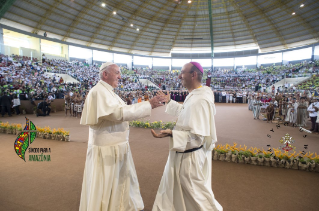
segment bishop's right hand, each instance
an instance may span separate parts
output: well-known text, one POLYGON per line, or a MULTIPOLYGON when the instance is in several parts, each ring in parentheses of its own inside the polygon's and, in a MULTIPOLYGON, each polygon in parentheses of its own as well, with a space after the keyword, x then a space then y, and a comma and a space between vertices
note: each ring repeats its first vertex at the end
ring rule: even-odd
POLYGON ((167 99, 166 96, 160 95, 158 95, 149 100, 150 105, 151 103, 152 109, 156 108, 160 106, 163 106, 164 105, 163 102, 166 102, 167 99))
POLYGON ((171 99, 169 91, 166 91, 166 96, 164 92, 160 91, 158 91, 156 95, 159 96, 165 96, 166 98, 166 102, 165 100, 166 103, 170 101, 171 99))

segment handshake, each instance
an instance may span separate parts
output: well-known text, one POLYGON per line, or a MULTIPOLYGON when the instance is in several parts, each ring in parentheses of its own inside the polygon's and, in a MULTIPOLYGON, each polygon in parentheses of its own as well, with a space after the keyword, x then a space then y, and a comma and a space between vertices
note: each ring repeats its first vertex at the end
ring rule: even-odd
MULTIPOLYGON (((170 101, 170 95, 168 91, 167 91, 165 95, 162 91, 158 91, 156 95, 156 96, 149 100, 150 105, 151 103, 152 109, 153 109, 157 107, 165 105, 162 103, 166 103, 170 101)), ((156 138, 163 138, 168 136, 172 136, 172 131, 169 129, 165 130, 161 130, 159 135, 153 129, 151 131, 152 135, 156 138)))
POLYGON ((156 95, 156 96, 149 100, 150 105, 151 103, 152 109, 165 105, 162 103, 167 103, 170 99, 170 95, 168 91, 167 90, 167 95, 165 95, 162 91, 158 91, 156 95))

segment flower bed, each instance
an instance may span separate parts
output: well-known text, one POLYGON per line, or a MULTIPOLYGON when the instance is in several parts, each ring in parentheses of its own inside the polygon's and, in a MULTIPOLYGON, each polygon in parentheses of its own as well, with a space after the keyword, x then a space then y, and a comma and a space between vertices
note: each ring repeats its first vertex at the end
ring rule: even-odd
POLYGON ((315 172, 319 172, 319 155, 310 152, 304 153, 300 151, 299 153, 293 152, 283 152, 279 149, 273 148, 266 151, 263 149, 254 148, 252 147, 247 150, 247 146, 242 147, 241 144, 238 148, 235 142, 231 147, 229 144, 223 145, 217 145, 213 150, 213 160, 217 160, 238 163, 256 165, 272 167, 292 169, 307 171, 315 172))
POLYGON ((145 128, 158 129, 173 129, 176 123, 174 122, 167 122, 165 123, 161 121, 155 121, 150 123, 149 121, 131 121, 130 124, 130 126, 135 127, 145 128))
MULTIPOLYGON (((39 127, 36 127, 37 131, 37 137, 45 139, 50 139, 62 141, 70 141, 69 131, 65 131, 63 128, 53 129, 52 130, 49 126, 43 128, 39 127)), ((0 133, 4 133, 18 135, 23 129, 21 124, 10 124, 7 122, 5 123, 1 122, 0 125, 0 133)))

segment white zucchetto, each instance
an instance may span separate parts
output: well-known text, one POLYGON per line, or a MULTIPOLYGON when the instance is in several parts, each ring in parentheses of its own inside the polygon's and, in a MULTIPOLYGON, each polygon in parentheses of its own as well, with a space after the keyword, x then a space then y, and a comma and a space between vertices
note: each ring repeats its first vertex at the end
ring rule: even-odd
POLYGON ((111 62, 105 62, 107 63, 103 63, 100 68, 100 71, 99 71, 101 74, 102 70, 111 65, 112 65, 116 64, 111 62))

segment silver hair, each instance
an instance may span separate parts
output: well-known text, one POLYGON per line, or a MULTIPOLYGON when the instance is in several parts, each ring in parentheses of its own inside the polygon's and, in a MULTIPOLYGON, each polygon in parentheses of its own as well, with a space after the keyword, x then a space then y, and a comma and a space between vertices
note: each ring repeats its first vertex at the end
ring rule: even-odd
POLYGON ((100 79, 102 79, 103 73, 105 71, 109 71, 109 67, 115 64, 111 62, 105 62, 107 63, 103 63, 100 68, 99 75, 100 79))
POLYGON ((106 67, 99 72, 99 76, 101 80, 103 76, 103 74, 106 70, 108 74, 109 70, 109 67, 111 66, 108 66, 106 67))

